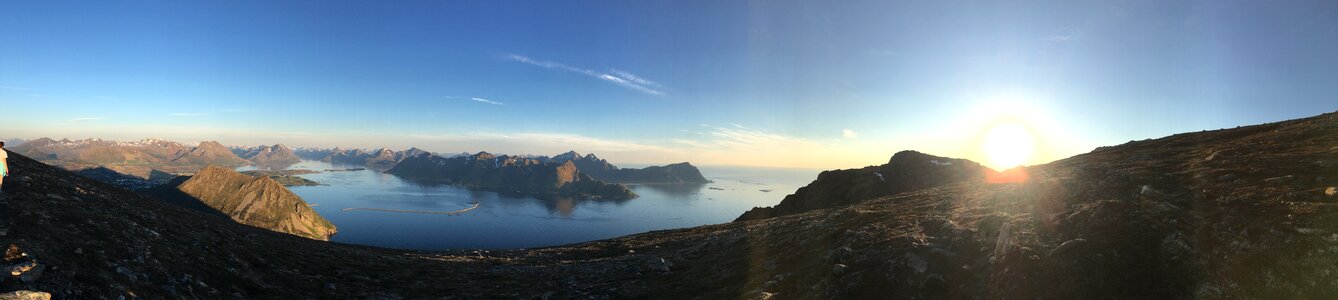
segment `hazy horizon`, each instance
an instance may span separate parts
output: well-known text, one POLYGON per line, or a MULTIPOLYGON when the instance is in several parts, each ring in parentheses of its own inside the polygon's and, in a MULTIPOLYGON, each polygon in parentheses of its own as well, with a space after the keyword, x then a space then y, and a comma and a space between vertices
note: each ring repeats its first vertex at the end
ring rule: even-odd
POLYGON ((155 137, 181 142, 215 140, 228 144, 405 149, 414 146, 436 152, 488 152, 551 155, 573 149, 623 163, 650 164, 686 161, 696 164, 841 169, 881 164, 901 149, 969 159, 994 167, 1040 164, 1132 140, 1312 116, 1338 108, 1338 6, 1328 2, 1008 2, 963 6, 941 3, 858 1, 831 3, 785 2, 608 2, 587 6, 553 2, 372 4, 356 2, 132 3, 62 3, 14 1, 0 13, 0 107, 0 136, 127 140, 155 137))

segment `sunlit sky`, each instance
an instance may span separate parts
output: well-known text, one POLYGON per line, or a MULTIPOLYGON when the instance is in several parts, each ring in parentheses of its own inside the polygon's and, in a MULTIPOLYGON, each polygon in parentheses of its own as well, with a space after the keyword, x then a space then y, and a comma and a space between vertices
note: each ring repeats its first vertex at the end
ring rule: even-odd
POLYGON ((291 146, 424 148, 431 151, 554 154, 573 149, 624 163, 692 162, 696 164, 820 168, 850 168, 884 163, 896 151, 907 149, 986 162, 985 134, 1002 122, 1025 127, 1036 143, 1025 164, 1038 164, 1131 140, 1310 116, 1338 109, 1338 1, 995 1, 960 3, 949 1, 597 1, 479 2, 271 1, 7 1, 0 3, 0 138, 98 138, 128 140, 155 137, 187 142, 210 140, 239 145, 284 143, 291 146))

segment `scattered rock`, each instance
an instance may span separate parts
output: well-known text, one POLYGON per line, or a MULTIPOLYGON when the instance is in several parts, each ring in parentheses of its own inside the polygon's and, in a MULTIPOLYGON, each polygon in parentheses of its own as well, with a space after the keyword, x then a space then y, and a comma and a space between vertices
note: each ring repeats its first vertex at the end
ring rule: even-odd
POLYGON ((19 259, 28 255, 22 252, 20 248, 16 244, 11 244, 5 252, 4 256, 4 260, 7 262, 19 259))
POLYGON ((633 250, 629 249, 627 253, 627 254, 631 255, 636 254, 635 250, 633 250))
POLYGON ((8 228, 0 228, 0 237, 2 237, 7 236, 8 232, 8 228))
POLYGON ((1073 239, 1060 244, 1060 245, 1053 249, 1047 255, 1051 257, 1064 254, 1072 249, 1076 248, 1087 243, 1086 239, 1079 238, 1077 239, 1073 239))
POLYGON ((647 266, 650 270, 667 273, 671 272, 670 268, 673 264, 662 258, 655 258, 648 262, 647 266))
POLYGON ((0 293, 0 300, 51 300, 51 294, 46 292, 23 290, 19 290, 17 291, 0 293))
POLYGON ((1165 196, 1165 194, 1157 190, 1150 185, 1141 186, 1139 194, 1146 197, 1160 198, 1165 196))
POLYGON ((37 267, 39 265, 34 261, 26 261, 10 266, 6 268, 11 276, 19 276, 37 267))
POLYGON ((33 262, 34 267, 27 271, 22 273, 19 277, 20 280, 26 283, 30 283, 35 282, 40 279, 46 267, 43 265, 33 262))
POLYGON ((1282 184, 1288 182, 1290 182, 1293 177, 1292 175, 1285 175, 1287 176, 1283 176, 1268 178, 1264 180, 1264 183, 1272 185, 1282 184))
POLYGON ((83 252, 82 248, 76 248, 74 251, 75 254, 83 254, 84 250, 83 252))
POLYGON ((841 275, 845 273, 848 268, 848 266, 844 264, 839 264, 839 263, 834 265, 833 269, 833 273, 836 275, 841 275))
POLYGON ((66 200, 65 198, 59 195, 55 194, 49 194, 51 193, 45 195, 47 196, 45 197, 57 200, 66 200))
POLYGON ((1332 197, 1336 195, 1338 195, 1338 187, 1327 187, 1324 192, 1326 196, 1332 197))
POLYGON ((1230 173, 1226 174, 1225 174, 1218 177, 1218 180, 1223 182, 1227 182, 1235 180, 1238 177, 1234 174, 1230 173))

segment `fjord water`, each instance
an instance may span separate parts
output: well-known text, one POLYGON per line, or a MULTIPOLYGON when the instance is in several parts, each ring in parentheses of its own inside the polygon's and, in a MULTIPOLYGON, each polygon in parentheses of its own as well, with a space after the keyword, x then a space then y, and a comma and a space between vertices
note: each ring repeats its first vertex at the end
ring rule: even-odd
POLYGON ((700 167, 703 174, 714 182, 702 185, 628 185, 640 198, 615 201, 562 198, 542 199, 529 196, 471 190, 457 186, 414 182, 370 169, 354 171, 324 171, 328 169, 362 168, 314 161, 305 161, 288 168, 323 171, 299 176, 322 183, 318 186, 289 187, 321 215, 336 225, 338 232, 330 241, 383 247, 426 250, 528 248, 550 246, 603 239, 650 231, 730 222, 751 207, 776 205, 786 195, 816 178, 818 170, 727 167, 700 167), (454 211, 470 207, 475 200, 481 203, 478 208, 459 215, 424 214, 342 209, 358 207, 430 211, 454 211))

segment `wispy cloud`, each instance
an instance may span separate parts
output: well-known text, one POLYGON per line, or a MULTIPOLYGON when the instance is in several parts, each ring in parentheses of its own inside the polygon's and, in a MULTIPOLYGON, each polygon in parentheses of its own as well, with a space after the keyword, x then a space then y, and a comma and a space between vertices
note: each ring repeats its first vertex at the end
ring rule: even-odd
POLYGON ((628 72, 614 69, 609 72, 602 72, 589 69, 581 68, 561 63, 543 60, 534 59, 529 57, 515 54, 509 54, 505 58, 514 61, 551 69, 558 69, 585 75, 594 78, 609 82, 630 89, 657 96, 667 96, 664 92, 657 89, 663 87, 655 82, 643 78, 628 72))
POLYGON ((106 118, 107 117, 78 117, 80 118, 76 118, 68 120, 68 122, 75 123, 85 122, 90 121, 102 120, 106 118))
POLYGON ((842 132, 842 137, 849 139, 854 139, 858 138, 858 134, 854 131, 850 129, 843 129, 842 132))
POLYGON ((616 69, 611 69, 610 72, 617 76, 637 84, 647 86, 660 87, 660 85, 653 81, 647 80, 629 72, 616 69))
POLYGON ((248 110, 244 109, 224 109, 219 112, 226 113, 235 113, 248 112, 248 110))
POLYGON ((53 98, 54 96, 42 94, 27 94, 26 96, 30 97, 39 98, 53 98))
POLYGON ((554 154, 572 150, 579 150, 579 152, 591 152, 627 155, 647 155, 651 156, 662 155, 676 155, 675 151, 665 147, 628 141, 613 140, 566 133, 473 133, 471 134, 406 134, 408 138, 431 141, 451 145, 467 145, 473 149, 455 149, 446 151, 496 151, 500 153, 523 154, 554 154))
POLYGON ((505 103, 491 100, 479 97, 466 97, 446 96, 442 96, 447 99, 466 100, 473 101, 483 103, 495 105, 505 105, 505 103))
POLYGON ((103 96, 97 96, 94 98, 105 100, 120 100, 120 98, 119 97, 103 96))
POLYGON ((504 103, 490 100, 482 98, 476 97, 471 97, 471 100, 484 103, 496 105, 505 105, 504 103))
POLYGON ((0 86, 0 89, 10 90, 25 91, 35 91, 35 89, 18 87, 8 86, 0 86))
POLYGON ((170 116, 177 117, 196 117, 209 115, 206 113, 171 113, 170 116))

